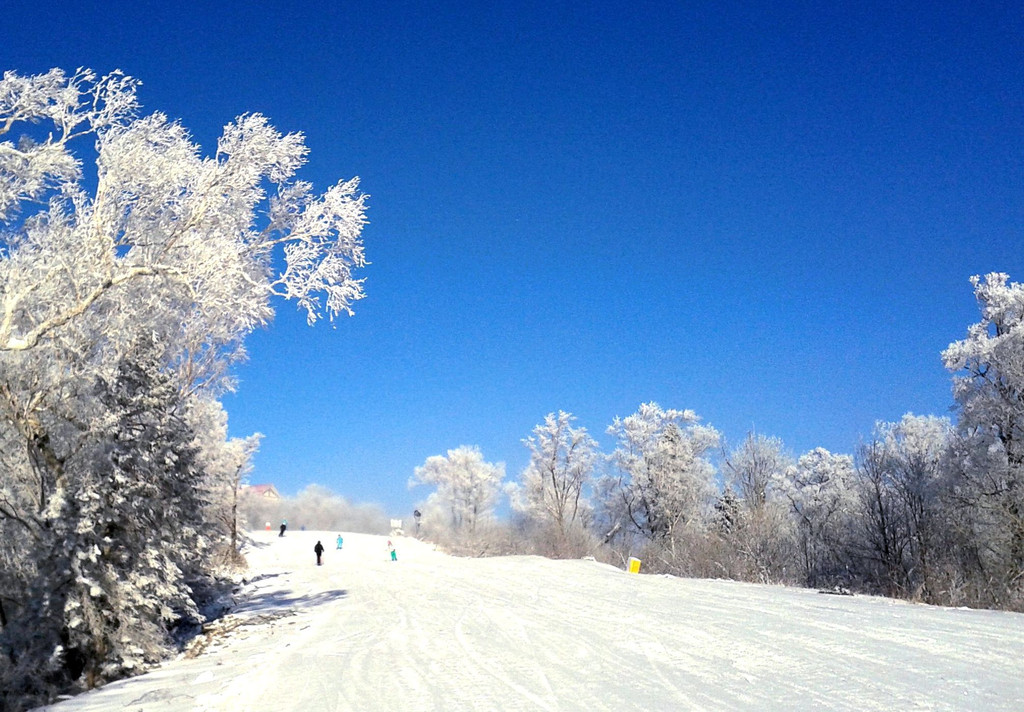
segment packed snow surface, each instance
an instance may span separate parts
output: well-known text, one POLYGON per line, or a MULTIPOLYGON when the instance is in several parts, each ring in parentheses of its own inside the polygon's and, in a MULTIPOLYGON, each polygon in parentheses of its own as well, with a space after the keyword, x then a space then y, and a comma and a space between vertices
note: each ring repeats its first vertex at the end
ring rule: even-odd
POLYGON ((239 607, 196 642, 192 658, 183 656, 145 674, 46 708, 64 711, 274 711, 583 710, 1008 710, 1024 710, 1024 614, 937 608, 872 597, 823 595, 811 590, 627 573, 593 561, 555 561, 537 557, 455 558, 410 538, 394 538, 398 560, 391 561, 386 537, 344 533, 344 549, 335 550, 337 532, 295 532, 278 537, 276 532, 256 532, 249 556, 251 581, 238 595, 239 607), (327 547, 323 566, 316 566, 313 548, 318 539, 327 547))

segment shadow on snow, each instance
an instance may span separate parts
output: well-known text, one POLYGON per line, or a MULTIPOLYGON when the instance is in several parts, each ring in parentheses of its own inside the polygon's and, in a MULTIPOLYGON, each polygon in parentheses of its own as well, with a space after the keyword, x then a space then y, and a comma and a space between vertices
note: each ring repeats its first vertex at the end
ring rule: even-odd
POLYGON ((290 609, 294 610, 311 608, 334 601, 343 599, 348 596, 348 591, 344 589, 334 589, 303 595, 290 590, 276 590, 256 592, 237 605, 231 612, 235 614, 252 613, 265 613, 277 610, 290 609))

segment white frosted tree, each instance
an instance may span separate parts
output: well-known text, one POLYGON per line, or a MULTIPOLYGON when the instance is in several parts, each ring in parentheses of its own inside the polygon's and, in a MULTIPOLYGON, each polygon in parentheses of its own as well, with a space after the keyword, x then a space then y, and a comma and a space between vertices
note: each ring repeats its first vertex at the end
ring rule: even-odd
POLYGON ((727 482, 735 491, 746 509, 754 512, 765 505, 778 478, 793 464, 780 439, 750 432, 738 447, 727 453, 723 461, 722 470, 727 482))
POLYGON ((428 485, 436 486, 436 499, 450 515, 450 525, 453 532, 473 534, 481 522, 490 518, 497 503, 505 473, 504 463, 493 464, 485 461, 479 448, 474 446, 461 446, 442 455, 430 456, 422 466, 416 468, 409 486, 428 485))
POLYGON ((737 498, 735 521, 724 535, 741 562, 739 574, 745 578, 766 583, 782 581, 791 567, 793 530, 788 514, 789 503, 778 489, 778 484, 793 462, 780 439, 750 432, 740 445, 724 455, 722 469, 728 492, 735 491, 737 498))
POLYGON ((801 456, 781 477, 778 483, 780 490, 789 502, 797 526, 805 580, 809 586, 836 580, 840 573, 856 503, 853 457, 834 453, 819 447, 801 456))
POLYGON ((858 449, 857 468, 865 553, 876 569, 882 587, 887 593, 905 596, 920 596, 927 600, 934 600, 933 572, 941 541, 942 498, 952 431, 949 419, 906 414, 899 422, 878 422, 872 438, 858 449))
POLYGON ((585 429, 572 427, 575 417, 563 411, 546 415, 544 423, 534 427, 532 436, 523 441, 530 452, 530 461, 522 473, 519 483, 509 488, 512 508, 526 517, 532 524, 551 529, 556 538, 555 547, 557 551, 562 550, 571 531, 580 529, 589 517, 590 505, 584 491, 593 474, 599 458, 596 442, 585 429))
POLYGON ((619 473, 615 486, 603 488, 618 500, 610 506, 619 509, 634 528, 650 540, 671 540, 675 532, 688 523, 699 524, 706 515, 714 487, 715 468, 708 457, 719 444, 720 434, 713 427, 699 424, 699 417, 691 410, 663 410, 657 403, 643 403, 636 413, 625 418, 616 418, 607 431, 616 438, 618 445, 610 458, 619 473))
POLYGON ((212 526, 211 536, 217 539, 214 543, 217 559, 231 566, 241 562, 240 549, 240 493, 253 467, 252 462, 263 436, 259 433, 241 438, 228 436, 228 414, 219 400, 208 396, 191 398, 185 417, 195 436, 193 443, 198 464, 204 474, 201 486, 206 503, 206 518, 212 526))
MULTIPOLYGON (((191 443, 194 435, 181 417, 182 399, 168 374, 161 373, 150 344, 143 343, 124 357, 110 376, 82 386, 80 392, 64 391, 71 413, 47 408, 43 443, 28 449, 34 481, 51 487, 40 510, 41 493, 15 502, 4 498, 15 514, 4 519, 5 531, 18 530, 28 535, 16 552, 23 589, 12 600, 15 614, 2 632, 16 673, 3 681, 8 689, 52 690, 80 677, 87 687, 139 670, 145 661, 154 661, 167 649, 169 628, 181 622, 199 620, 193 587, 202 577, 201 564, 205 547, 199 484, 202 476, 191 443)), ((19 494, 9 479, 4 490, 19 494)))
MULTIPOLYGON (((308 153, 301 133, 281 134, 260 114, 243 115, 226 126, 212 154, 206 156, 181 124, 160 114, 141 115, 136 98, 137 81, 116 72, 101 78, 86 69, 70 75, 56 70, 30 77, 7 71, 0 80, 0 421, 0 535, 11 544, 0 579, 0 687, 41 699, 84 671, 99 679, 117 675, 118 657, 110 643, 66 645, 76 634, 72 614, 52 595, 69 581, 68 542, 87 534, 68 522, 98 522, 115 507, 142 500, 132 488, 142 486, 154 514, 167 515, 174 540, 160 555, 170 556, 196 530, 190 565, 209 531, 180 517, 210 510, 202 499, 215 491, 213 482, 227 471, 221 459, 245 443, 213 442, 217 435, 192 433, 197 440, 179 441, 195 422, 184 422, 194 398, 215 398, 231 385, 229 367, 244 355, 244 337, 273 317, 273 298, 293 300, 311 322, 349 312, 364 291, 354 272, 365 263, 361 234, 365 222, 365 199, 355 179, 342 181, 318 195, 296 176, 308 153), (119 433, 133 421, 122 402, 103 395, 123 386, 126 366, 135 363, 156 384, 175 393, 174 417, 147 420, 147 438, 122 440, 119 433), (147 342, 146 359, 134 358, 140 341, 147 342), (197 504, 186 513, 174 502, 197 504), (93 499, 98 486, 109 502, 93 499), (44 604, 53 615, 37 616, 44 604)), ((125 535, 122 553, 105 576, 91 575, 101 595, 84 598, 114 602, 130 581, 150 580, 152 566, 171 568, 128 549, 153 542, 125 535)), ((166 628, 166 618, 138 607, 139 615, 166 628)))
POLYGON ((971 278, 982 319, 969 327, 966 339, 951 343, 943 353, 944 366, 954 373, 954 394, 958 414, 954 485, 965 544, 970 550, 965 557, 975 569, 971 575, 990 582, 988 593, 1001 605, 1024 606, 1024 286, 1000 272, 971 278))
POLYGON ((193 432, 186 422, 181 397, 168 375, 161 373, 153 348, 144 342, 121 362, 113 380, 99 384, 99 394, 106 410, 90 426, 89 458, 75 461, 79 486, 63 513, 61 525, 75 525, 62 543, 72 552, 70 567, 74 577, 67 591, 63 614, 67 630, 67 649, 84 662, 87 686, 140 670, 144 662, 156 662, 167 643, 167 629, 184 621, 195 623, 202 620, 191 591, 201 576, 201 562, 210 543, 205 531, 201 485, 204 474, 197 462, 193 432))

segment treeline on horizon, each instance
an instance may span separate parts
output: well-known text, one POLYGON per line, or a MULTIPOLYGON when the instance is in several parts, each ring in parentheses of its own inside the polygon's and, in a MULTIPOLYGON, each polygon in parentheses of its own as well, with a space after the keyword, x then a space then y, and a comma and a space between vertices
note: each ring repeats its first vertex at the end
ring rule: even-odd
POLYGON ((950 345, 941 355, 953 378, 956 419, 908 414, 896 422, 880 422, 850 456, 818 448, 794 457, 779 439, 754 432, 732 448, 724 445, 720 433, 689 410, 671 410, 647 402, 627 418, 616 418, 606 431, 615 439, 615 450, 607 455, 568 412, 549 413, 525 441, 531 460, 516 482, 505 483, 504 467, 485 461, 478 447, 463 446, 427 459, 409 483, 436 487, 424 505, 420 533, 455 551, 471 554, 533 553, 558 557, 594 556, 623 566, 630 555, 641 559, 644 571, 873 593, 933 604, 1024 610, 1024 285, 1009 282, 1007 274, 971 278, 983 318, 968 329, 967 337, 950 345), (514 512, 511 521, 498 521, 493 512, 504 496, 514 512))
POLYGON ((287 523, 288 530, 308 530, 363 533, 384 535, 390 532, 390 518, 378 504, 352 503, 346 498, 321 485, 312 484, 299 491, 294 497, 284 496, 266 497, 255 495, 243 486, 238 503, 238 518, 240 525, 250 530, 271 529, 277 530, 281 523, 287 523))

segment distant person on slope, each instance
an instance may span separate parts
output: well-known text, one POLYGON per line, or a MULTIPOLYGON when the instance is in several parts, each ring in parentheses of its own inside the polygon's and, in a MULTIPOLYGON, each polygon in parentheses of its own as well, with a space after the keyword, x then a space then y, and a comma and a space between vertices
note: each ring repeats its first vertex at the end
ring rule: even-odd
POLYGON ((391 540, 388 540, 387 545, 390 553, 391 561, 397 561, 397 556, 395 548, 391 540))
POLYGON ((317 560, 317 566, 322 565, 322 562, 321 558, 324 551, 324 548, 321 542, 318 540, 314 548, 317 560))
POLYGON ((285 533, 287 527, 287 523, 286 520, 282 522, 280 526, 279 537, 283 537, 285 533))
POLYGON ((343 547, 343 539, 342 535, 339 534, 337 537, 337 544, 336 549, 340 551, 343 547))

